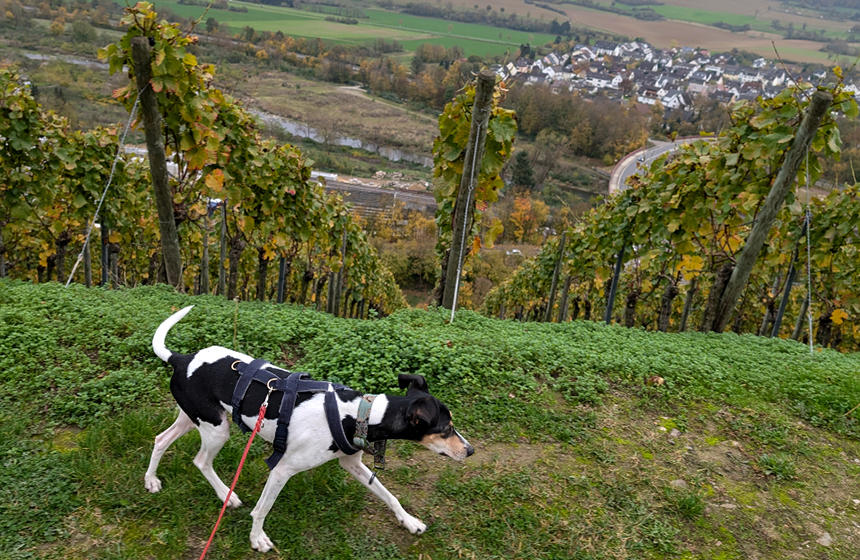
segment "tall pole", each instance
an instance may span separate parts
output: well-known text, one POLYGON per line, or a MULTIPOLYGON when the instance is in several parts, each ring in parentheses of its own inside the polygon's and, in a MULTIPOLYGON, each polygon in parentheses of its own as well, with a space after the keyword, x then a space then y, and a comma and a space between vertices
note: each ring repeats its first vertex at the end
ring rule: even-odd
POLYGON ((466 244, 471 226, 472 212, 475 202, 472 196, 480 169, 480 165, 486 140, 486 132, 492 105, 492 96, 495 84, 495 73, 484 69, 478 76, 472 115, 471 129, 464 160, 464 164, 452 221, 452 235, 451 250, 446 264, 445 282, 442 300, 442 307, 454 311, 466 244))
POLYGON ((604 321, 607 325, 611 323, 612 312, 617 291, 617 287, 620 277, 624 256, 626 249, 626 238, 625 241, 618 253, 617 256, 612 278, 607 296, 607 303, 604 315, 604 321))
POLYGON ((557 291, 559 274, 563 263, 565 251, 566 231, 563 231, 560 237, 559 243, 558 256, 555 264, 552 278, 548 304, 544 317, 544 322, 551 322, 552 320, 554 303, 557 291))
POLYGON ((226 292, 226 271, 225 266, 227 251, 226 241, 227 225, 227 211, 226 207, 227 201, 225 200, 221 202, 222 213, 220 239, 219 258, 219 269, 217 295, 224 295, 226 292))
MULTIPOLYGON (((798 248, 796 244, 791 258, 788 275, 781 302, 776 315, 770 336, 774 337, 778 335, 785 310, 787 305, 794 280, 796 276, 796 262, 798 255, 798 248)), ((804 219, 799 238, 805 237, 808 224, 808 213, 804 219)))
POLYGON ((162 135, 162 120, 155 93, 150 86, 151 76, 151 50, 148 37, 141 36, 132 38, 132 52, 134 63, 135 86, 140 90, 141 115, 143 119, 148 153, 148 158, 159 220, 160 233, 168 283, 176 287, 181 285, 181 260, 178 237, 174 218, 172 194, 169 187, 164 142, 162 135))
POLYGON ((813 95, 800 127, 771 188, 756 218, 751 231, 738 257, 737 262, 720 300, 717 314, 713 326, 713 331, 722 332, 730 320, 742 291, 746 285, 752 270, 778 212, 790 190, 802 161, 808 150, 822 119, 827 112, 833 99, 831 94, 823 91, 816 91, 813 95))

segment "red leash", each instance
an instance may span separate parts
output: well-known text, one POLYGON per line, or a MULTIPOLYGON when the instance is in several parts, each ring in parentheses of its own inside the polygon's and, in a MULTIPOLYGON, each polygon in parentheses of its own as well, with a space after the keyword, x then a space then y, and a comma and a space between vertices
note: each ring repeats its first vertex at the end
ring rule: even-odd
POLYGON ((203 560, 206 555, 225 512, 227 505, 236 485, 249 451, 252 442, 255 436, 259 431, 267 408, 269 396, 273 390, 270 387, 269 392, 261 406, 256 423, 247 443, 230 487, 210 536, 198 560, 203 560))

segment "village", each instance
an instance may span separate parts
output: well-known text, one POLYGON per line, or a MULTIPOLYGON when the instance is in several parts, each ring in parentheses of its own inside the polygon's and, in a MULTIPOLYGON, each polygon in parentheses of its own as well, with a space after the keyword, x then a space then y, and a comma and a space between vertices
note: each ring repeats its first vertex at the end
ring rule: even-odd
MULTIPOLYGON (((643 41, 623 42, 597 41, 593 46, 577 45, 571 52, 554 52, 533 60, 525 56, 496 68, 497 74, 506 81, 521 81, 527 84, 545 84, 578 92, 585 96, 603 95, 611 99, 632 100, 645 105, 661 104, 665 109, 683 109, 691 106, 696 96, 703 95, 723 103, 754 99, 759 96, 767 98, 775 96, 794 80, 821 83, 828 78, 824 70, 807 75, 795 74, 780 61, 757 58, 749 65, 740 64, 737 57, 731 53, 713 54, 707 50, 688 47, 675 47, 668 49, 658 49, 643 41)), ((847 89, 857 97, 860 91, 855 84, 848 84, 847 89)))

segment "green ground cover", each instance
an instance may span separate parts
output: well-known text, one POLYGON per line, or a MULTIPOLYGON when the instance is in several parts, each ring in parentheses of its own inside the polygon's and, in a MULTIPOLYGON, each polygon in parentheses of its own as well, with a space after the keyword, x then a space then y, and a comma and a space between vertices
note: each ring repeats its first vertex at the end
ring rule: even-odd
MULTIPOLYGON (((154 496, 143 489, 142 478, 155 434, 168 427, 175 414, 167 367, 151 354, 153 329, 175 309, 193 303, 196 307, 168 336, 168 347, 185 352, 216 343, 367 391, 395 391, 397 373, 425 374, 432 391, 451 407, 457 427, 476 446, 477 454, 462 465, 437 457, 414 445, 394 441, 381 481, 430 527, 423 536, 409 536, 369 494, 333 463, 292 478, 268 517, 267 531, 279 550, 259 555, 248 548, 249 512, 265 481, 267 446, 255 443, 237 490, 246 505, 227 514, 208 558, 434 558, 610 559, 619 558, 805 558, 854 559, 859 545, 856 477, 860 476, 860 425, 848 411, 860 401, 860 356, 809 350, 794 342, 728 334, 663 334, 581 321, 564 324, 522 324, 461 312, 451 326, 444 311, 404 310, 382 320, 351 321, 292 306, 181 295, 164 286, 110 291, 0 280, 0 554, 1 558, 102 559, 197 558, 219 509, 214 493, 191 462, 199 443, 196 434, 183 437, 167 452, 159 472, 165 488, 154 496)), ((244 447, 245 436, 235 435, 216 460, 215 468, 228 479, 244 447)))

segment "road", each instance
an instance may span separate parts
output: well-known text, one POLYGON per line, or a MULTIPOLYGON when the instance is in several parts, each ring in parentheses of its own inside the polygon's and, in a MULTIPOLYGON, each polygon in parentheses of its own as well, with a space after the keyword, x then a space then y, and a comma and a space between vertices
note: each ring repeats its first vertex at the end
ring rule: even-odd
POLYGON ((627 188, 627 179, 631 176, 638 173, 640 168, 646 168, 657 158, 667 152, 676 150, 679 145, 692 142, 698 140, 709 140, 709 137, 693 137, 689 138, 678 139, 674 142, 652 141, 653 147, 645 148, 632 152, 620 160, 613 169, 610 176, 609 187, 609 194, 611 195, 627 188))

